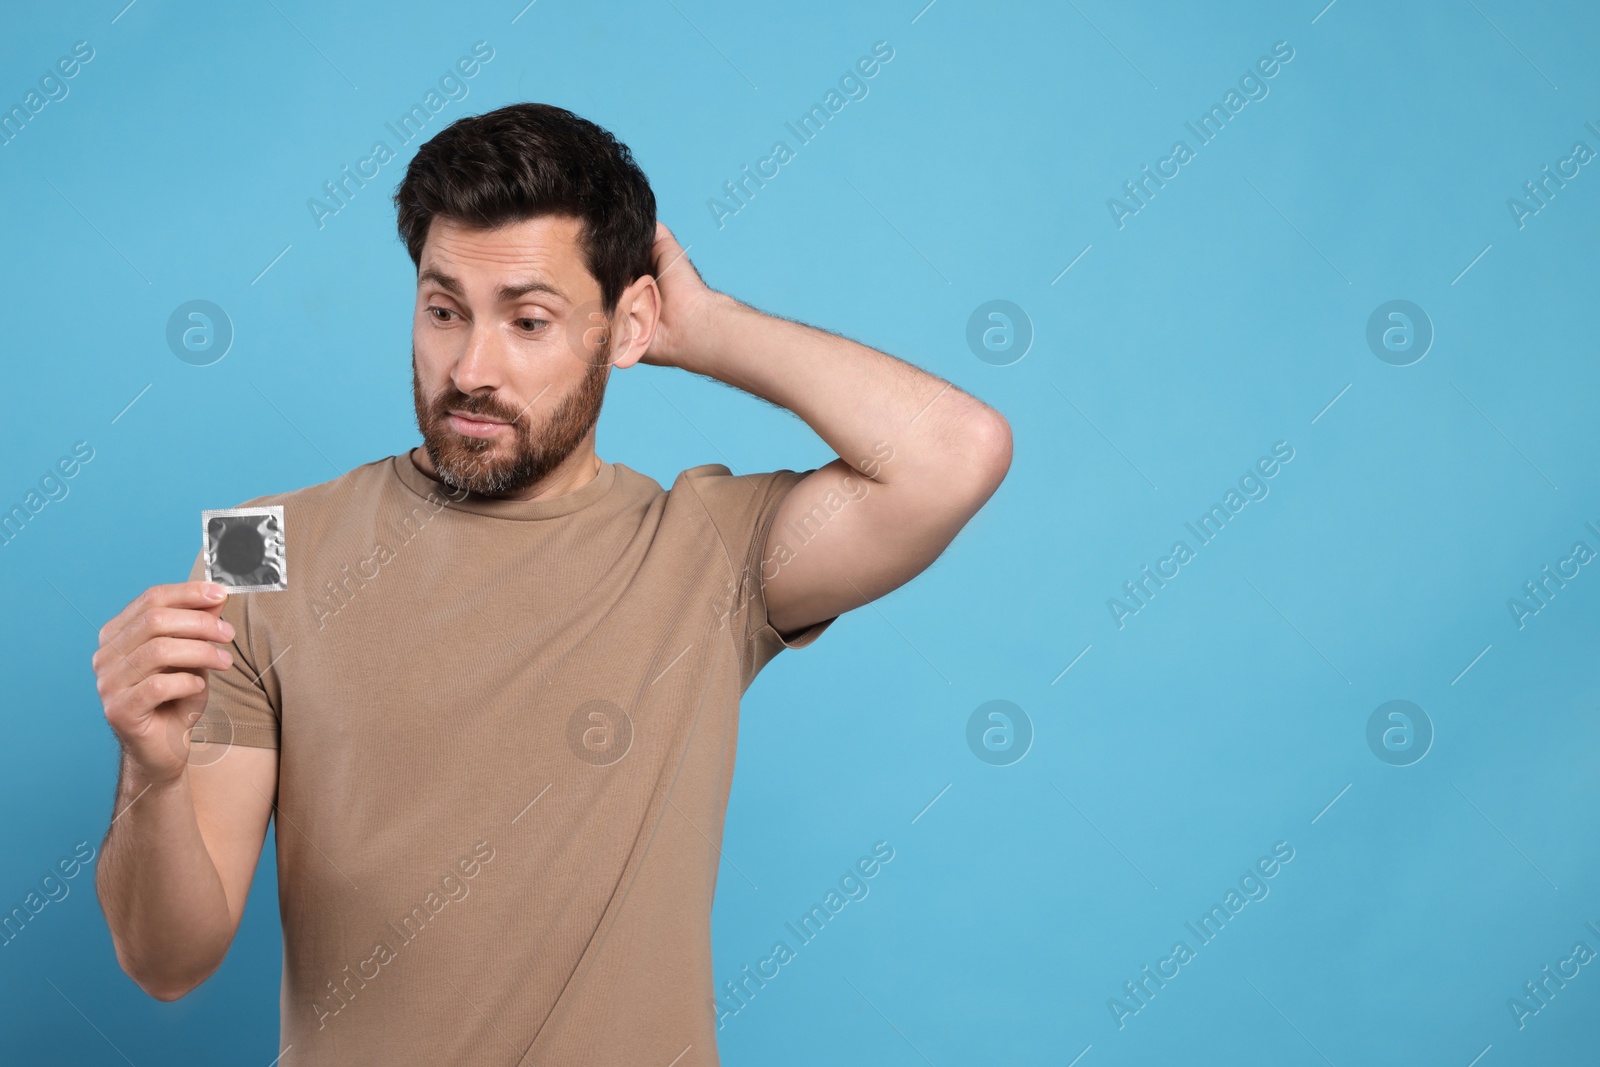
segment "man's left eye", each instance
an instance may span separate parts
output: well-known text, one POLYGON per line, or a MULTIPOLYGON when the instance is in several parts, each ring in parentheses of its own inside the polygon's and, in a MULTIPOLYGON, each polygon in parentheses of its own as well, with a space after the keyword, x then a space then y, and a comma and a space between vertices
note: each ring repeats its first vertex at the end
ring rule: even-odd
POLYGON ((523 329, 531 331, 545 324, 546 320, 530 318, 525 318, 516 320, 518 325, 523 329))

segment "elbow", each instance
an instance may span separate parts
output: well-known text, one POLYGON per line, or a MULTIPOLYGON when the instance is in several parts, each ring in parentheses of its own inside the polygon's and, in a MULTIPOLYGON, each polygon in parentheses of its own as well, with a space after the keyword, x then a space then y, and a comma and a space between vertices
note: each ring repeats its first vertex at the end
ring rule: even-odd
POLYGON ((1013 436, 1009 421, 998 412, 994 412, 994 426, 991 431, 989 453, 995 465, 995 485, 998 486, 1008 473, 1013 455, 1013 436))
POLYGON ((194 976, 180 976, 156 973, 147 969, 142 971, 130 968, 124 963, 124 969, 143 992, 154 999, 165 1003, 169 1003, 180 999, 199 987, 209 976, 210 972, 194 976))
POLYGON ((1012 461, 1013 449, 1012 431, 1007 419, 992 408, 984 407, 982 413, 974 418, 968 448, 977 481, 977 490, 982 501, 986 501, 996 491, 1007 475, 1012 461))
POLYGON ((170 1003, 177 1000, 191 992, 197 986, 165 986, 140 983, 140 988, 147 994, 159 1001, 170 1003))
POLYGON ((182 998, 200 986, 216 969, 216 965, 183 973, 134 958, 119 944, 114 944, 117 960, 122 969, 145 994, 159 1001, 169 1003, 182 998))
POLYGON ((221 967, 237 927, 237 917, 231 923, 203 921, 203 917, 193 913, 185 922, 163 925, 161 920, 130 911, 125 905, 126 896, 104 864, 96 871, 96 887, 118 965, 140 990, 155 1000, 170 1003, 190 994, 221 967))

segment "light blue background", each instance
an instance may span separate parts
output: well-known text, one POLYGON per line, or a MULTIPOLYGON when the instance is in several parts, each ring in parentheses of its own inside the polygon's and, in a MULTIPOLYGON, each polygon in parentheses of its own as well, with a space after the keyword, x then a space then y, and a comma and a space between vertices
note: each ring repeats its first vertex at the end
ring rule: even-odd
MULTIPOLYGON (((746 698, 713 927, 718 982, 757 961, 875 840, 892 844, 895 860, 720 1031, 728 1064, 963 1063, 1577 1064, 1594 1060, 1600 965, 1587 966, 1520 1030, 1506 1001, 1600 926, 1595 646, 1600 568, 1587 567, 1520 630, 1505 603, 1600 521, 1595 425, 1600 166, 1590 164, 1519 230, 1505 202, 1580 139, 1600 151, 1600 17, 1578 0, 1529 6, 1499 0, 1177 3, 742 4, 665 0, 626 4, 332 5, 289 0, 235 4, 9 4, 0 41, 0 106, 9 107, 79 39, 96 56, 0 155, 7 398, 0 505, 9 509, 80 439, 96 456, 0 553, 4 635, 0 908, 11 909, 78 840, 98 844, 109 816, 116 755, 89 669, 98 627, 147 584, 184 579, 197 547, 198 511, 325 480, 416 443, 407 366, 413 279, 388 200, 415 142, 320 230, 305 205, 479 39, 496 55, 428 128, 523 98, 563 104, 611 128, 637 153, 670 225, 710 284, 766 310, 820 325, 913 361, 1004 411, 1016 434, 1014 467, 999 493, 925 575, 771 664, 746 698), (1105 603, 1280 440, 1295 459, 1121 630, 1105 603), (1120 1030, 1107 1004, 1279 840, 1296 854, 1225 930, 1120 1030), (895 57, 748 205, 719 230, 706 204, 881 39, 895 57), (1295 52, 1256 100, 1120 230, 1105 202, 1152 164, 1278 40, 1295 52), (1419 703, 1437 732, 1427 757, 1407 768, 1382 763, 1365 742, 1368 715, 1391 698, 1419 703), (224 307, 237 336, 220 363, 194 368, 166 348, 168 314, 197 297, 224 307), (1367 316, 1391 298, 1419 303, 1437 332, 1425 359, 1394 368, 1366 347, 1367 316), (1036 734, 1020 763, 991 767, 967 749, 967 716, 991 698, 1017 702, 1036 734), (1020 362, 994 367, 967 349, 967 317, 992 298, 1023 306, 1037 336, 1020 362)), ((0 951, 8 1062, 268 1064, 278 1053, 279 940, 271 841, 238 938, 220 972, 181 1002, 155 1003, 120 973, 87 871, 0 951)), ((598 450, 661 481, 704 461, 748 471, 819 466, 832 454, 798 419, 683 372, 642 366, 612 379, 598 450)))

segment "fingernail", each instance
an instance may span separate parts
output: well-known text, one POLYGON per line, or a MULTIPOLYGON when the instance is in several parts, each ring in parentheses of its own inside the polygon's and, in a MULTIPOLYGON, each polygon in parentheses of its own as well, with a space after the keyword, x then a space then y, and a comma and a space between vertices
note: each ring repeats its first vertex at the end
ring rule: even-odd
POLYGON ((203 594, 208 600, 219 601, 224 599, 226 595, 226 590, 220 584, 210 583, 204 587, 203 594))
POLYGON ((225 620, 220 623, 220 630, 225 640, 232 640, 235 635, 235 628, 225 620))

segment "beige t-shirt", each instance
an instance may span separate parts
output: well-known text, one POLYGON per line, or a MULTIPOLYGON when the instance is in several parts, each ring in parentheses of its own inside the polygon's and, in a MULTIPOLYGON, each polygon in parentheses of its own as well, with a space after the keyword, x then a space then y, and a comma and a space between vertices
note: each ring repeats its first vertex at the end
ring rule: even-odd
POLYGON ((288 590, 230 595, 222 615, 236 627, 230 670, 215 672, 197 739, 279 749, 277 856, 285 954, 280 1017, 285 1066, 386 1064, 717 1065, 710 920, 743 691, 779 650, 810 645, 832 618, 784 639, 767 623, 760 581, 766 535, 783 495, 808 473, 785 470, 735 476, 718 463, 683 470, 669 489, 619 463, 606 462, 591 481, 560 498, 513 502, 454 492, 418 470, 409 452, 366 464, 326 483, 246 501, 247 505, 283 504, 288 590))

